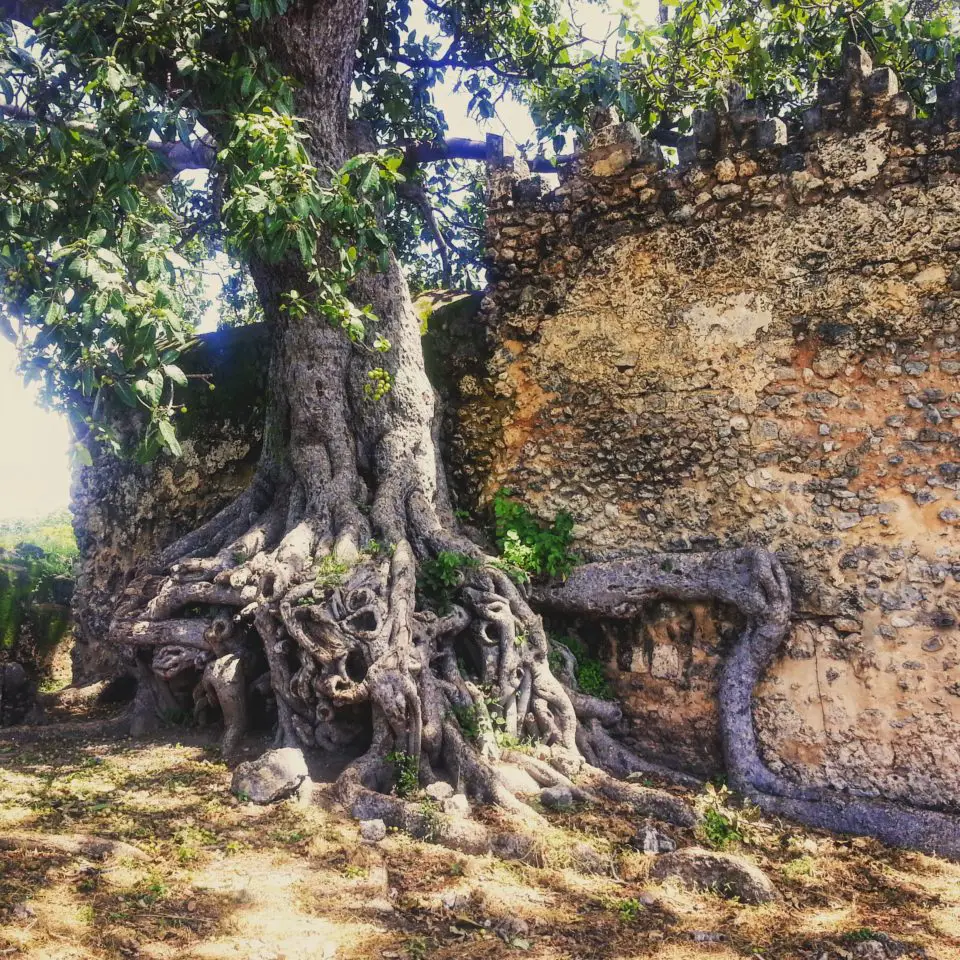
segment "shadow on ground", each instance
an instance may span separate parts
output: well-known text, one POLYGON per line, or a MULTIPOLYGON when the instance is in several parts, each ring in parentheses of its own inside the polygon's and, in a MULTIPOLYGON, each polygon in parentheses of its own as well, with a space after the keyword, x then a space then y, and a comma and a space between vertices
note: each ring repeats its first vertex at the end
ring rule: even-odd
MULTIPOLYGON (((750 958, 832 960, 890 957, 960 958, 960 866, 922 855, 890 850, 869 840, 840 838, 778 822, 757 821, 736 851, 766 869, 783 894, 782 902, 755 907, 646 880, 650 860, 629 845, 638 824, 629 812, 612 808, 549 815, 559 840, 554 856, 548 847, 543 866, 468 856, 393 833, 378 845, 360 844, 357 827, 334 802, 331 784, 350 756, 315 757, 311 771, 318 785, 312 805, 288 801, 266 809, 238 802, 229 792, 229 771, 210 738, 178 729, 150 742, 91 736, 26 742, 0 738, 0 831, 33 831, 48 835, 91 834, 126 841, 144 851, 147 859, 94 861, 42 849, 0 853, 0 958, 90 958, 240 958, 244 960, 479 958, 510 957, 553 958, 750 958), (598 876, 577 873, 563 853, 567 843, 591 843, 608 865, 598 876)), ((705 841, 691 832, 663 826, 681 845, 705 841)), ((245 748, 254 756, 265 744, 253 740, 245 748)))

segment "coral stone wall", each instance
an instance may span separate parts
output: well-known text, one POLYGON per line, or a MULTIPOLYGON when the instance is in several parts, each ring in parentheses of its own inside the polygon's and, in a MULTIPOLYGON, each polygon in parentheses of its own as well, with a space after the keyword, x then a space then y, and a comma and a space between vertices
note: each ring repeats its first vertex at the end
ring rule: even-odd
MULTIPOLYGON (((575 515, 577 544, 593 557, 646 550, 704 550, 753 543, 775 548, 791 576, 796 621, 786 649, 756 694, 755 716, 770 765, 802 779, 955 810, 960 802, 960 285, 960 124, 956 83, 941 90, 932 118, 919 121, 889 70, 873 70, 866 55, 854 50, 842 82, 821 88, 819 102, 798 121, 764 120, 761 105, 735 102, 723 113, 697 115, 695 137, 680 143, 680 166, 665 167, 659 147, 638 138, 628 123, 601 127, 560 187, 550 192, 515 161, 502 161, 491 172, 488 238, 492 285, 482 311, 494 349, 485 385, 465 376, 458 417, 460 488, 477 497, 507 484, 544 518, 566 509, 575 515)), ((633 626, 593 625, 594 637, 628 709, 624 734, 646 750, 704 770, 717 764, 715 681, 731 626, 715 611, 668 606, 633 626)))
POLYGON ((138 562, 198 526, 244 490, 255 469, 261 443, 269 347, 267 330, 259 325, 202 336, 198 347, 184 356, 183 367, 193 378, 178 426, 185 438, 180 460, 163 455, 146 465, 104 456, 76 472, 72 492, 75 531, 81 555, 74 604, 77 626, 73 657, 75 683, 98 678, 118 672, 117 652, 105 641, 111 613, 138 562))

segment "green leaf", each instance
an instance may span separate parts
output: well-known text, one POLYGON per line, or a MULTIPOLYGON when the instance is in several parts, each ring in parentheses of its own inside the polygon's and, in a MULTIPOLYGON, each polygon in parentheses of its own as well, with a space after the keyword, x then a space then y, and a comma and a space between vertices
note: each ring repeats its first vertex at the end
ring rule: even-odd
POLYGON ((89 450, 85 444, 78 441, 72 445, 71 449, 72 459, 81 466, 88 467, 93 467, 93 459, 89 450))
POLYGON ((138 379, 134 382, 134 389, 138 395, 152 407, 156 407, 160 402, 162 395, 163 382, 162 378, 157 371, 150 371, 146 377, 138 379))
POLYGON ((176 436, 175 430, 172 424, 166 420, 160 420, 157 425, 160 439, 164 446, 176 457, 182 456, 182 448, 176 436))
POLYGON ((135 407, 137 404, 136 395, 128 382, 120 380, 114 384, 114 390, 124 404, 130 407, 135 407))
POLYGON ((132 213, 136 211, 138 207, 137 201, 132 191, 128 187, 124 186, 117 192, 117 200, 124 211, 128 213, 132 213))
POLYGON ((186 375, 179 366, 172 364, 164 364, 162 368, 165 375, 173 382, 179 386, 183 387, 187 387, 189 382, 186 375))
POLYGON ((360 189, 360 193, 368 193, 372 192, 379 182, 380 178, 380 169, 376 164, 372 164, 361 182, 360 189))

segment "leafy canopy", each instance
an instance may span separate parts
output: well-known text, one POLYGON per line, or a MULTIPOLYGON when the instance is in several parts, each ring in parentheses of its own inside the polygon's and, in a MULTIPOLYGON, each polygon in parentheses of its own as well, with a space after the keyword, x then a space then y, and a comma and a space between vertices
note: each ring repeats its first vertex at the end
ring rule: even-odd
MULTIPOLYGON (((417 169, 394 147, 443 137, 449 124, 436 99, 439 87, 450 82, 469 93, 469 110, 480 119, 493 118, 504 95, 528 104, 539 129, 538 151, 561 151, 571 133, 582 134, 593 107, 614 105, 646 131, 683 132, 695 107, 713 104, 732 80, 786 110, 810 98, 817 78, 837 72, 843 45, 855 40, 896 70, 922 110, 934 85, 952 77, 959 42, 953 4, 875 0, 669 0, 667 23, 645 24, 630 0, 610 36, 591 39, 558 0, 371 0, 356 58, 353 110, 383 149, 353 158, 340 170, 319 169, 294 109, 295 89, 258 43, 258 21, 283 14, 290 0, 70 0, 28 28, 0 24, 0 328, 18 341, 27 375, 42 381, 48 400, 74 412, 84 457, 91 440, 147 459, 162 449, 179 453, 176 425, 188 380, 178 361, 189 346, 204 294, 203 267, 218 250, 241 262, 296 260, 302 264, 303 289, 287 291, 284 307, 298 321, 317 316, 337 325, 371 358, 369 397, 376 401, 392 387, 377 357, 390 349, 369 309, 350 300, 351 281, 360 269, 384 267, 392 246, 405 259, 413 284, 480 284, 482 196, 477 167, 449 161, 417 169), (174 177, 171 162, 177 153, 210 161, 213 168, 204 176, 174 177)), ((240 279, 227 291, 237 304, 251 297, 240 279)))

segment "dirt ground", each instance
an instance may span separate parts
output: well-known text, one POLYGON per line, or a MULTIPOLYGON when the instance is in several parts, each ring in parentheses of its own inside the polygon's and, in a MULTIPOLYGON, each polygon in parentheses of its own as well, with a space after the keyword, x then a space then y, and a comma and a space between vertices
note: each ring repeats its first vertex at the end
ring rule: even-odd
POLYGON ((381 958, 455 960, 524 956, 539 960, 733 958, 841 960, 890 956, 960 959, 960 865, 888 848, 869 840, 837 837, 779 822, 754 820, 737 831, 744 839, 708 837, 660 824, 680 845, 720 843, 765 869, 783 895, 781 902, 757 907, 646 880, 650 858, 629 845, 639 823, 629 812, 611 807, 547 814, 554 828, 531 864, 467 856, 393 832, 379 845, 361 844, 357 825, 333 801, 330 783, 347 758, 335 758, 314 764, 317 788, 310 806, 291 800, 266 808, 239 802, 229 793, 229 771, 212 742, 184 729, 150 741, 119 740, 114 733, 66 737, 69 725, 35 742, 0 737, 0 837, 26 831, 49 836, 84 834, 127 841, 147 855, 142 859, 120 856, 97 860, 36 844, 0 854, 0 958, 115 958, 281 960, 381 958), (587 842, 603 857, 603 872, 589 876, 574 869, 568 850, 587 842))

